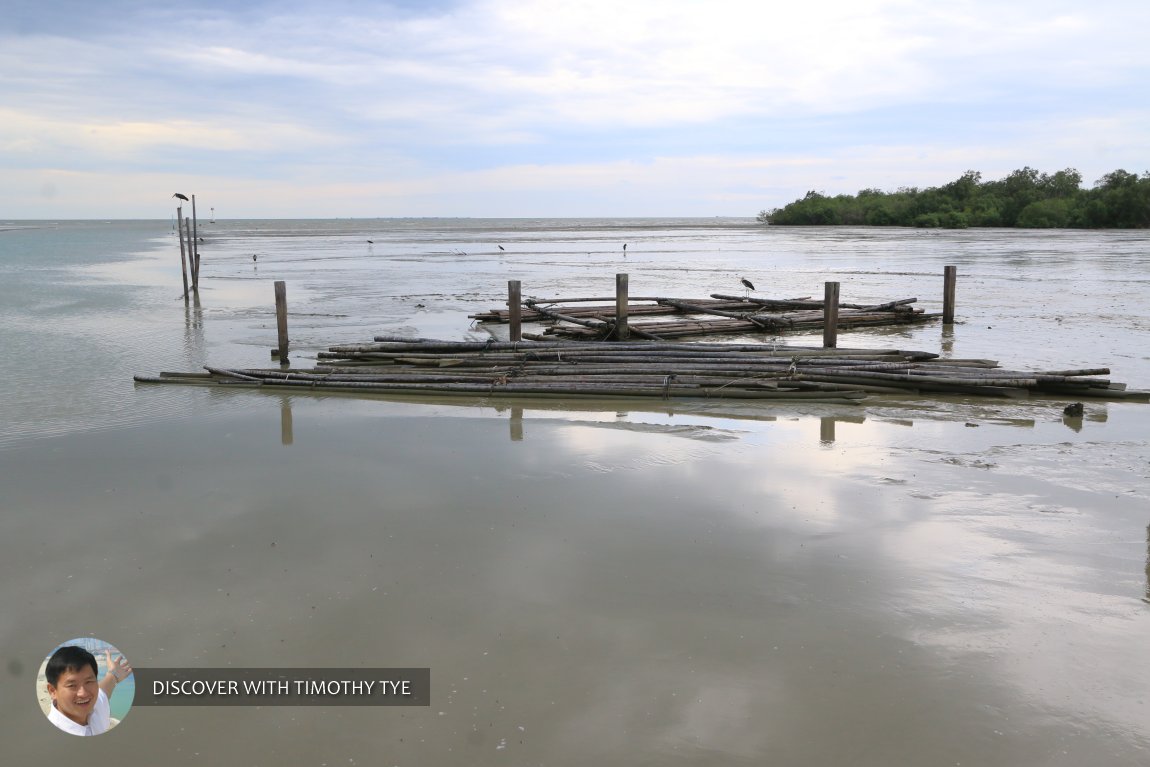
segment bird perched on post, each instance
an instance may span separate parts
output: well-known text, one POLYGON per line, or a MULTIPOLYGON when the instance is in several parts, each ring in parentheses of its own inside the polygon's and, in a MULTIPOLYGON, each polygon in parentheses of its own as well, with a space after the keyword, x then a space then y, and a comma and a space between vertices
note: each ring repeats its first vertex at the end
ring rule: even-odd
POLYGON ((188 197, 181 193, 174 193, 172 198, 177 198, 184 201, 189 201, 188 197))

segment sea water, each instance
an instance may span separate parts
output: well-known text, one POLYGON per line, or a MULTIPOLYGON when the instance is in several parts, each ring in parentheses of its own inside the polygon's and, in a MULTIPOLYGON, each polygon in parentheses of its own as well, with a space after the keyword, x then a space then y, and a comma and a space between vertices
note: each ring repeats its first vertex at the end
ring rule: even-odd
POLYGON ((114 643, 136 667, 431 666, 433 689, 430 709, 133 708, 115 733, 92 744, 88 763, 466 763, 545 762, 841 763, 1144 764, 1148 747, 1144 638, 1150 629, 1149 405, 1087 401, 1084 419, 1064 419, 1060 399, 876 398, 863 406, 555 401, 323 396, 132 384, 133 373, 267 364, 275 339, 272 281, 287 281, 293 364, 308 365, 325 346, 385 334, 486 339, 466 315, 500 306, 511 278, 530 296, 612 295, 615 272, 628 272, 632 295, 700 296, 740 292, 743 276, 765 297, 819 296, 824 280, 840 280, 843 301, 874 302, 914 296, 937 312, 944 264, 959 266, 958 323, 840 332, 839 345, 922 349, 956 357, 992 357, 1013 368, 1111 367, 1113 380, 1148 387, 1148 259, 1145 233, 774 229, 746 220, 652 220, 203 221, 200 302, 183 303, 178 243, 167 222, 0 223, 0 371, 6 395, 0 402, 0 644, 12 690, 0 704, 6 750, 16 762, 67 758, 69 748, 36 709, 29 672, 61 640, 93 635, 114 643))

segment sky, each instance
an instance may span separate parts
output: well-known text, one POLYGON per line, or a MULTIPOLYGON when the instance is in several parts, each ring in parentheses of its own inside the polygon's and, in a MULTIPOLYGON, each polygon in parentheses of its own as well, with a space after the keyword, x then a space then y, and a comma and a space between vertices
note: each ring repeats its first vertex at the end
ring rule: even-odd
POLYGON ((1150 6, 1145 0, 909 0, 778 2, 770 0, 304 0, 8 1, 0 18, 0 219, 169 218, 177 191, 193 195, 220 218, 370 217, 751 216, 815 191, 830 194, 938 186, 976 169, 989 181, 1027 165, 1047 173, 1074 167, 1088 185, 1117 168, 1140 174, 1150 170, 1150 56, 1145 52, 1150 6))

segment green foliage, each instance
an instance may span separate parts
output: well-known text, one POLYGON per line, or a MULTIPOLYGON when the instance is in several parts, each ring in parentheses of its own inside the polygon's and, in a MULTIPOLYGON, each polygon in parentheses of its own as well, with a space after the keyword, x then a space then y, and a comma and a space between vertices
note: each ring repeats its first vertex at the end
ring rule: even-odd
POLYGON ((983 182, 981 173, 971 170, 952 182, 936 188, 902 187, 891 193, 872 188, 860 190, 856 195, 827 196, 814 190, 784 207, 760 212, 757 219, 764 224, 800 226, 831 225, 908 226, 935 228, 1000 227, 1047 228, 1150 228, 1150 171, 1139 176, 1120 169, 1101 177, 1090 190, 1081 189, 1082 175, 1072 167, 1047 175, 1027 166, 998 180, 983 182))
POLYGON ((1066 228, 1070 221, 1070 206, 1068 200, 1055 198, 1036 201, 1031 203, 1019 213, 1015 226, 1022 228, 1066 228))

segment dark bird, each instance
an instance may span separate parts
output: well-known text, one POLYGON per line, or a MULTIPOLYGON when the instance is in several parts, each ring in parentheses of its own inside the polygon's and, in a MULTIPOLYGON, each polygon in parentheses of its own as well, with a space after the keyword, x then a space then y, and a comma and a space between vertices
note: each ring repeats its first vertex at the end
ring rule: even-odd
POLYGON ((627 243, 624 243, 623 247, 623 251, 626 252, 627 248, 627 243))
POLYGON ((177 198, 184 201, 189 201, 189 198, 183 194, 179 193, 174 193, 172 198, 177 198))
POLYGON ((253 262, 257 261, 258 259, 257 254, 252 254, 252 258, 253 262))
POLYGON ((755 289, 754 285, 746 278, 740 278, 741 284, 749 290, 747 291, 754 291, 755 289))
POLYGON ((504 247, 501 245, 497 245, 498 249, 501 251, 505 251, 504 247))
POLYGON ((1066 406, 1064 409, 1064 415, 1073 418, 1082 418, 1084 411, 1084 405, 1081 403, 1074 403, 1066 406))
POLYGON ((369 244, 374 244, 373 240, 368 239, 366 242, 369 244))

